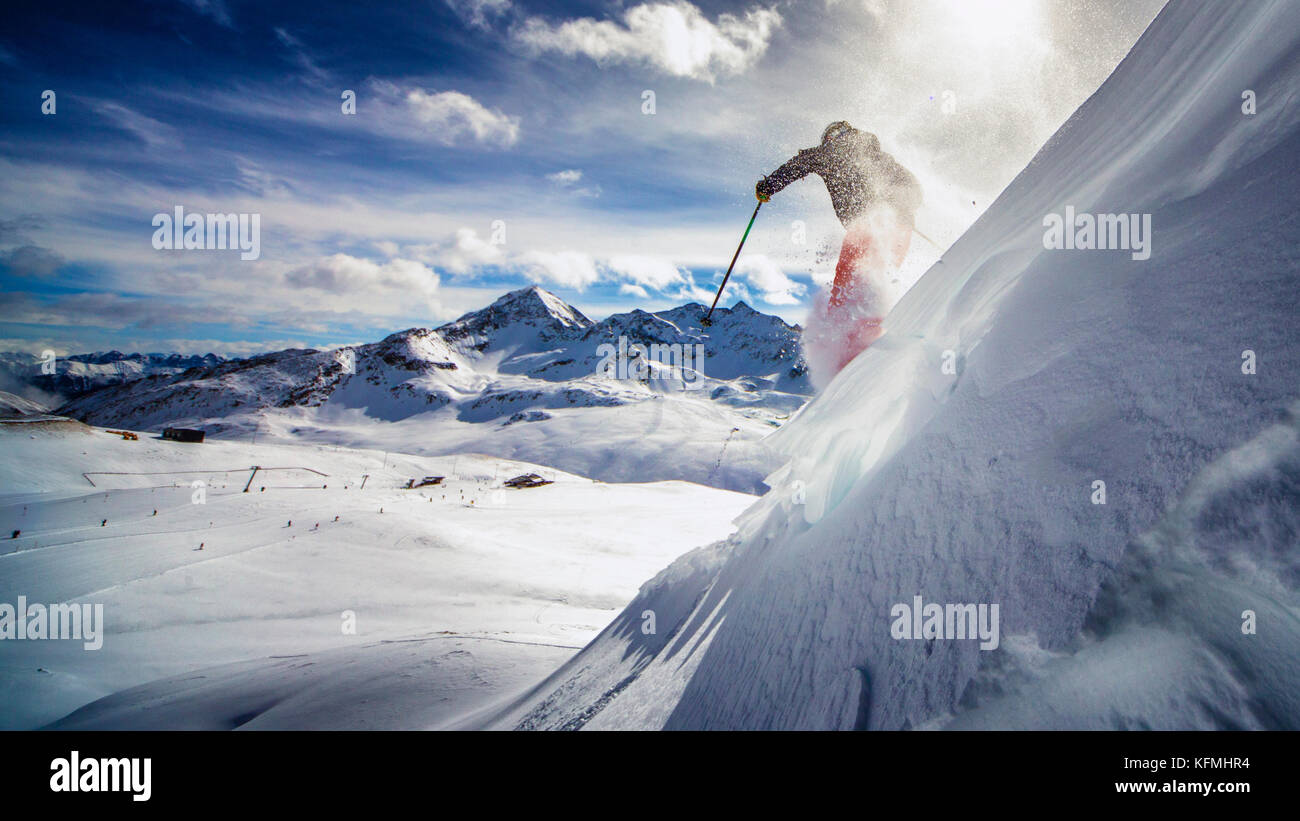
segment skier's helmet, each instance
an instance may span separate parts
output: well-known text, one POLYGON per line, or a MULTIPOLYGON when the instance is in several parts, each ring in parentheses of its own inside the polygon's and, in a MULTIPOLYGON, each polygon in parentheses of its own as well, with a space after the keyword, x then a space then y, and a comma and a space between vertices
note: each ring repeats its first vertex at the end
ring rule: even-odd
POLYGON ((836 121, 827 126, 822 135, 822 143, 826 143, 855 130, 847 121, 836 121))

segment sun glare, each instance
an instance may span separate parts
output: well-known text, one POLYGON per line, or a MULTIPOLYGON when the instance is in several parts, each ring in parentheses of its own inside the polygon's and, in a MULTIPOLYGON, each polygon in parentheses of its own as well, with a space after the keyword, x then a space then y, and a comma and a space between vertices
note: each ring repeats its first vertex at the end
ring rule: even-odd
POLYGON ((970 45, 981 51, 999 51, 1033 42, 1038 39, 1042 26, 1042 3, 1038 0, 946 0, 936 4, 936 13, 945 17, 951 32, 968 41, 970 45))

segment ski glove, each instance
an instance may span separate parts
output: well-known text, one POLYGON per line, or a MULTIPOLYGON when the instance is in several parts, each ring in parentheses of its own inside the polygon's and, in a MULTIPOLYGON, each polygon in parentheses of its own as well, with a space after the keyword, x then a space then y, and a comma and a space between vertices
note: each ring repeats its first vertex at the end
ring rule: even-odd
POLYGON ((768 178, 764 177, 756 184, 755 191, 756 198, 762 202, 766 202, 770 201, 771 197, 775 192, 775 190, 768 178))

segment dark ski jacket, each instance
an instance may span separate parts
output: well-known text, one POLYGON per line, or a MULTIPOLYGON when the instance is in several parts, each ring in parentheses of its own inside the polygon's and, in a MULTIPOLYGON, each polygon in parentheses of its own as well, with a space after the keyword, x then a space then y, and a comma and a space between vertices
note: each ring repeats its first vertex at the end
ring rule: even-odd
POLYGON ((837 216, 846 227, 872 205, 881 202, 891 205, 906 219, 912 220, 922 200, 922 191, 918 180, 890 155, 882 151, 877 136, 850 128, 815 147, 803 150, 758 184, 756 191, 770 195, 811 173, 819 175, 825 183, 837 216))

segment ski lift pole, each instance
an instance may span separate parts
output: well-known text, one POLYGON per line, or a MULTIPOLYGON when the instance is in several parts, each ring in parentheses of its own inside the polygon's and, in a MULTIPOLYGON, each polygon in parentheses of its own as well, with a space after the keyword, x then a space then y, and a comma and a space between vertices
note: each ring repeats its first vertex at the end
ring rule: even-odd
POLYGON ((701 321, 702 325, 706 327, 711 325, 711 316, 723 292, 749 233, 756 218, 758 212, 765 200, 760 199, 757 204, 746 228, 739 245, 731 262, 709 310, 701 321))

